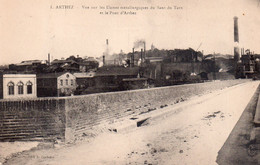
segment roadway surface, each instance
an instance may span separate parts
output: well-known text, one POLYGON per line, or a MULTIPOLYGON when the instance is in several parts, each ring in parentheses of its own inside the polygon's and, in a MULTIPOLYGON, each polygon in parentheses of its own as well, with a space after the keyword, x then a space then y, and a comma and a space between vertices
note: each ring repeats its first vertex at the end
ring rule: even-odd
MULTIPOLYGON (((258 157, 247 157, 246 147, 242 143, 246 141, 239 141, 237 136, 248 135, 249 130, 247 130, 249 125, 243 124, 238 126, 239 123, 249 123, 252 118, 255 97, 253 97, 259 84, 259 81, 252 81, 214 92, 188 100, 179 104, 186 108, 176 110, 174 114, 165 118, 159 118, 155 120, 145 122, 143 126, 121 133, 105 132, 94 138, 91 138, 74 145, 55 148, 28 151, 17 155, 10 159, 4 164, 39 165, 56 165, 60 164, 65 165, 75 165, 122 164, 151 164, 149 165, 162 164, 170 165, 179 164, 193 164, 206 165, 217 164, 216 161, 220 164, 228 164, 239 163, 247 164, 247 162, 254 163, 257 161, 258 157), (245 161, 234 161, 239 158, 245 161), (243 117, 246 113, 247 117, 243 117)), ((174 111, 175 105, 171 105, 166 108, 174 111)), ((244 136, 245 139, 249 137, 244 136)))
MULTIPOLYGON (((256 155, 251 155, 248 153, 249 149, 250 140, 250 136, 252 136, 252 132, 255 127, 253 122, 258 101, 260 92, 260 87, 259 87, 252 98, 242 114, 239 120, 230 134, 228 138, 219 152, 217 159, 217 163, 223 165, 251 165, 260 164, 260 155, 258 150, 256 155)), ((258 141, 260 140, 259 138, 258 141)))

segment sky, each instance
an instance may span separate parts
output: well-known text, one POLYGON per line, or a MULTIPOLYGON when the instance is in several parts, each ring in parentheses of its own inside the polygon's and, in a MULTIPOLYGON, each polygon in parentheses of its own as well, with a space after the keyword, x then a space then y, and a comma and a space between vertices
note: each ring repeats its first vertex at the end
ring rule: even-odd
MULTIPOLYGON (((109 42, 108 48, 110 54, 119 53, 121 50, 126 53, 131 52, 135 42, 139 40, 146 40, 146 49, 150 49, 152 43, 157 49, 173 49, 178 48, 182 49, 191 48, 201 51, 203 50, 204 54, 218 53, 227 54, 233 54, 234 41, 233 32, 234 27, 233 17, 238 16, 239 34, 239 47, 252 50, 256 53, 260 53, 260 33, 258 29, 260 29, 260 0, 155 0, 97 0, 93 1, 87 0, 18 0, 14 1, 6 0, 0 0, 0 65, 5 64, 18 63, 25 60, 46 60, 49 52, 52 59, 57 59, 66 58, 72 55, 95 57, 101 57, 106 50, 106 38, 109 42), (148 7, 148 10, 139 10, 107 9, 106 6, 117 7, 129 6, 148 7), (137 13, 134 15, 128 15, 100 14, 100 12, 109 12, 111 11, 115 12, 130 11, 137 13), (61 5, 72 5, 74 9, 56 9, 61 5), (88 7, 97 7, 97 9, 85 9, 88 7), (182 9, 174 9, 174 5, 182 9), (158 7, 166 7, 166 9, 158 9, 158 7), (105 8, 101 10, 99 6, 104 6, 105 8), (156 9, 149 9, 152 5, 156 9), (169 5, 172 9, 167 9, 169 5)), ((135 49, 140 51, 141 47, 135 49)))

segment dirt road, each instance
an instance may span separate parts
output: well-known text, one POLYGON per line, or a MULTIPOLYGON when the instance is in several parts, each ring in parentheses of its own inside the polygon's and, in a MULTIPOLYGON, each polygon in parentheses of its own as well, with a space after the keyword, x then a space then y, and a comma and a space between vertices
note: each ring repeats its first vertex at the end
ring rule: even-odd
MULTIPOLYGON (((95 138, 75 145, 58 148, 37 150, 22 153, 7 161, 5 164, 26 164, 33 165, 37 164, 44 165, 48 164, 51 165, 65 164, 69 165, 76 164, 82 165, 111 164, 167 164, 171 165, 178 164, 195 164, 204 165, 216 164, 216 159, 219 151, 228 137, 257 88, 260 82, 256 81, 254 82, 249 82, 201 96, 182 103, 185 108, 178 111, 173 115, 164 119, 159 119, 155 121, 148 122, 147 125, 140 127, 125 133, 112 133, 106 132, 95 138), (185 106, 192 102, 189 107, 185 106)), ((174 109, 174 105, 166 107, 174 109)))

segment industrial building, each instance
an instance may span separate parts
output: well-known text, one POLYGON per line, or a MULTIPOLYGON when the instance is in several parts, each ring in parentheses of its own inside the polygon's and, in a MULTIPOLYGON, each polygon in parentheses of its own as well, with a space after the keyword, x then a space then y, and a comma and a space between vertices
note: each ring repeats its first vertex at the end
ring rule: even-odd
POLYGON ((42 97, 57 96, 57 97, 62 96, 68 96, 73 95, 76 89, 77 85, 76 81, 76 77, 72 74, 68 72, 61 72, 59 73, 38 74, 37 77, 37 95, 38 97, 42 97))

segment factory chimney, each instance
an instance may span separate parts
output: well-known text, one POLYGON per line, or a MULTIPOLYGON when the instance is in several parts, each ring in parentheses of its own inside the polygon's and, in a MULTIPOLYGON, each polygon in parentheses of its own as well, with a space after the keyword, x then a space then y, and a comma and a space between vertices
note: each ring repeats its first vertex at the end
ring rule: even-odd
POLYGON ((109 41, 110 40, 106 39, 106 52, 105 56, 108 57, 109 51, 109 41))
POLYGON ((239 53, 239 40, 238 25, 238 17, 235 16, 234 19, 234 45, 235 43, 234 48, 234 59, 236 63, 238 61, 240 56, 239 53))
POLYGON ((141 60, 141 64, 142 64, 143 58, 143 49, 141 49, 141 58, 140 56, 141 60))
POLYGON ((133 52, 131 56, 130 63, 130 67, 134 67, 134 49, 133 47, 133 52))
POLYGON ((144 42, 144 57, 143 57, 145 60, 146 52, 146 42, 144 42))
POLYGON ((50 65, 50 53, 48 53, 48 65, 50 65))
POLYGON ((103 55, 103 67, 105 64, 105 55, 103 55))

